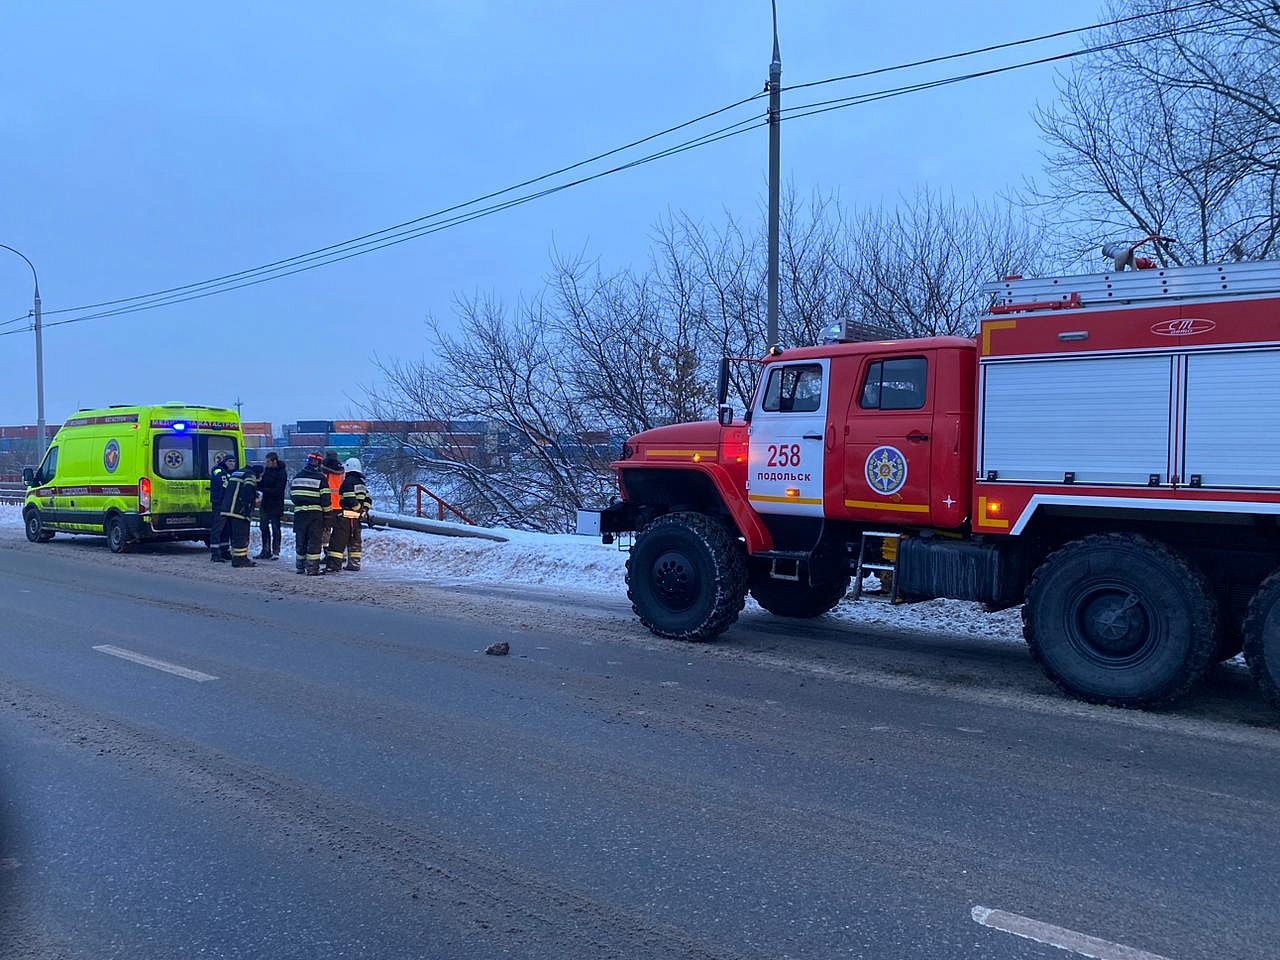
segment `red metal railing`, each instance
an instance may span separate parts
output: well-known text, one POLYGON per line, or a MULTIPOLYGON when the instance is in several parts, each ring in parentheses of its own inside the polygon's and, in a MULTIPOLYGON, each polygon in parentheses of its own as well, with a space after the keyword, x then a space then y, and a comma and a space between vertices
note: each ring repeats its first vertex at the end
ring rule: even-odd
POLYGON ((465 523, 471 525, 476 525, 475 522, 458 509, 433 492, 418 483, 409 483, 402 488, 402 493, 406 492, 413 488, 416 492, 416 516, 423 517, 423 498, 424 494, 436 502, 437 507, 436 511, 438 520, 442 521, 446 520, 448 514, 452 514, 465 523))

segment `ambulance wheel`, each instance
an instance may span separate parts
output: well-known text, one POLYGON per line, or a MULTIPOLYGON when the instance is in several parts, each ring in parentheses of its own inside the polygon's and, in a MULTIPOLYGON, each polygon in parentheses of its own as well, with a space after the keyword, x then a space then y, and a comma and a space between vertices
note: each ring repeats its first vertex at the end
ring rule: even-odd
POLYGON ((1280 708, 1280 570, 1266 578, 1250 602, 1244 623, 1244 655, 1252 676, 1268 700, 1280 708))
POLYGON ((27 539, 34 543, 45 543, 53 539, 54 533, 43 528, 43 521, 38 508, 33 507, 25 514, 25 527, 27 539))
POLYGON ((813 618, 823 615, 832 609, 844 598, 848 591, 850 579, 846 576, 825 584, 813 585, 799 582, 773 579, 763 574, 751 587, 751 595, 762 608, 776 616, 792 618, 813 618))
POLYGON ((130 545, 122 518, 118 515, 114 515, 107 520, 106 533, 109 547, 112 553, 120 554, 126 552, 130 545))
POLYGON ((1103 534, 1082 538, 1055 551, 1038 567, 1027 590, 1023 612, 1024 634, 1031 652, 1051 680, 1070 695, 1092 702, 1128 708, 1151 708, 1167 705, 1187 693, 1214 663, 1218 652, 1217 609, 1208 581, 1199 570, 1165 545, 1134 534, 1103 534))
POLYGON ((662 637, 691 641, 712 640, 736 621, 745 603, 748 585, 745 549, 728 527, 717 518, 693 512, 678 512, 661 516, 641 530, 627 560, 628 596, 639 619, 652 632, 662 637))

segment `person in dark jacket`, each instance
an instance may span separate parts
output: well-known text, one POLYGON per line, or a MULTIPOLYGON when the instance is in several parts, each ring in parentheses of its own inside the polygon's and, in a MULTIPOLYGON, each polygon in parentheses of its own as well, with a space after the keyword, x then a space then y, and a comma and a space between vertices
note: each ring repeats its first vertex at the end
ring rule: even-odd
POLYGON ((263 471, 259 483, 259 491, 261 495, 260 514, 261 550, 256 559, 278 560, 280 556, 281 526, 288 477, 287 470, 275 452, 267 454, 263 471))
POLYGON ((237 568, 252 567, 256 565, 249 557, 249 546, 251 535, 251 521, 258 494, 257 487, 260 467, 247 465, 231 474, 226 483, 221 514, 230 530, 232 566, 237 568))
POLYGON ((235 454, 225 454, 217 460, 210 474, 210 496, 212 515, 212 523, 209 543, 212 562, 224 562, 231 559, 230 530, 222 514, 222 509, 227 481, 236 468, 237 462, 235 454))
POLYGON ((308 454, 305 465, 294 477, 290 485, 290 499, 293 505, 293 529, 295 538, 296 570, 297 574, 320 575, 325 548, 322 533, 324 518, 329 500, 326 476, 321 467, 323 457, 319 453, 308 454))

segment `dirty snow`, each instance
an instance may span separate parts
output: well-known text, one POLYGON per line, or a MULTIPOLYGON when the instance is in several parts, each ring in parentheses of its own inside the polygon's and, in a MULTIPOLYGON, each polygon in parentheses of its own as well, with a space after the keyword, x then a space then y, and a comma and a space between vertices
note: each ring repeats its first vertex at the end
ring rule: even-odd
MULTIPOLYGON (((491 531, 507 538, 506 542, 430 535, 388 529, 364 531, 364 570, 378 579, 401 582, 423 581, 438 585, 466 584, 529 585, 597 596, 625 598, 625 554, 615 545, 606 546, 595 539, 573 535, 553 535, 501 529, 491 531)), ((968 636, 1021 644, 1020 608, 989 614, 978 604, 948 599, 892 606, 870 594, 858 603, 845 600, 828 616, 844 622, 922 633, 968 636)), ((0 504, 0 527, 4 537, 23 536, 19 505, 0 504)), ((286 564, 293 552, 292 533, 285 527, 282 548, 286 564)), ((868 578, 868 591, 879 587, 874 578, 868 578)), ((255 526, 253 552, 257 552, 258 538, 255 526)))

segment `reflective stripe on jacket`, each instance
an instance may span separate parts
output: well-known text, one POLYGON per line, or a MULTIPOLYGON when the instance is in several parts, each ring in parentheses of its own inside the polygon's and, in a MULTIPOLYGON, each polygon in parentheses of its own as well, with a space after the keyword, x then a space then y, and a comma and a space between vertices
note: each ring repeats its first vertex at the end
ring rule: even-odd
POLYGON ((247 467, 232 473, 226 484, 222 505, 222 515, 247 520, 251 519, 257 496, 257 476, 247 467))
POLYGON ((294 512, 325 511, 327 494, 325 477, 318 468, 304 467, 292 480, 290 487, 290 496, 294 512))
POLYGON ((359 472, 351 471, 345 474, 340 490, 341 509, 344 517, 355 519, 360 517, 364 509, 371 508, 373 500, 368 493, 364 478, 359 472))

